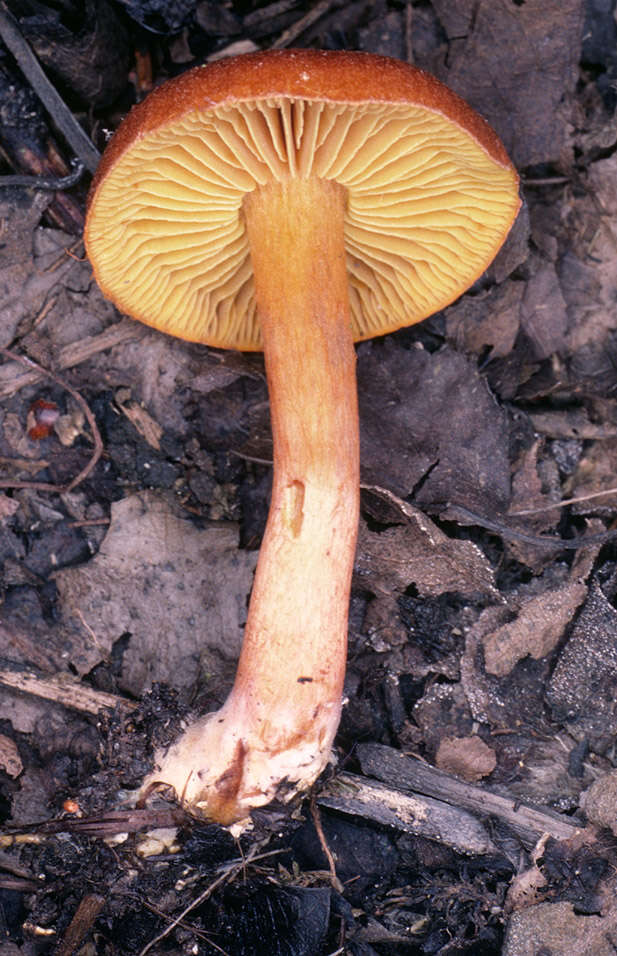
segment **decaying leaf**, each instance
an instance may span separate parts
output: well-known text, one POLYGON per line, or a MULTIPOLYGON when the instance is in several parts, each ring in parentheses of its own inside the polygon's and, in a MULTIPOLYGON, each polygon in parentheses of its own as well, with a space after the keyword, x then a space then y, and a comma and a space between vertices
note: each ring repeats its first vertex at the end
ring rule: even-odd
POLYGON ((165 681, 177 688, 187 687, 204 674, 214 679, 237 658, 241 644, 247 599, 256 555, 238 550, 237 528, 231 523, 199 527, 185 517, 165 497, 146 491, 112 505, 111 525, 96 557, 82 566, 60 570, 55 577, 69 646, 67 655, 80 675, 108 657, 115 642, 123 636, 129 642, 123 658, 122 687, 138 695, 154 681, 165 681))
POLYGON ((531 857, 531 866, 515 876, 508 890, 504 907, 505 912, 509 913, 515 910, 524 908, 542 901, 543 891, 548 881, 538 866, 538 862, 542 856, 549 836, 547 832, 540 839, 534 848, 531 857))
POLYGON ((539 579, 531 586, 531 590, 523 585, 518 591, 509 595, 507 607, 489 608, 481 614, 476 627, 477 637, 484 648, 484 667, 487 674, 502 677, 511 672, 517 662, 528 656, 536 660, 544 658, 557 644, 575 613, 586 597, 587 589, 585 582, 592 570, 598 546, 580 551, 569 572, 566 580, 556 581, 558 569, 547 572, 546 583, 542 588, 539 579))
POLYGON ((565 338, 568 326, 565 301, 554 266, 550 263, 542 263, 526 284, 521 306, 521 327, 526 336, 529 351, 535 360, 543 360, 565 348, 565 338))
MULTIPOLYGON (((553 506, 560 500, 560 488, 558 471, 553 458, 541 455, 542 444, 541 440, 536 440, 520 454, 513 466, 512 495, 509 511, 508 525, 526 534, 539 535, 555 529, 560 517, 560 509, 553 506)), ((537 573, 554 561, 554 551, 541 545, 536 546, 522 541, 509 541, 508 550, 515 559, 531 568, 537 573)))
POLYGON ((460 683, 450 681, 446 683, 437 683, 429 684, 423 696, 414 706, 412 714, 414 727, 420 728, 422 739, 430 751, 436 753, 444 736, 455 738, 470 737, 473 732, 473 719, 464 690, 460 683))
POLYGON ((617 156, 613 155, 590 164, 587 175, 586 193, 575 206, 576 229, 573 233, 575 241, 571 255, 564 261, 560 273, 560 279, 568 307, 569 328, 568 347, 577 354, 577 370, 588 371, 591 359, 597 376, 607 377, 609 386, 612 381, 611 363, 607 361, 607 348, 615 331, 614 303, 617 292, 617 257, 615 253, 617 236, 617 156))
POLYGON ((361 437, 361 465, 363 478, 368 484, 383 485, 387 475, 387 488, 402 498, 406 498, 417 489, 414 501, 420 508, 452 501, 482 513, 498 513, 507 507, 510 490, 507 417, 495 400, 473 362, 445 347, 433 355, 422 349, 404 349, 392 339, 366 343, 359 350, 358 373, 361 437))
POLYGON ((558 660, 548 687, 546 698, 555 720, 567 723, 579 735, 584 735, 595 740, 617 734, 617 646, 615 640, 617 629, 617 612, 607 598, 598 584, 593 583, 571 635, 558 660))
MULTIPOLYGON (((49 194, 38 192, 30 195, 21 190, 0 196, 0 221, 2 225, 2 241, 0 251, 0 306, 2 313, 0 345, 8 346, 14 337, 15 331, 20 321, 31 309, 35 314, 51 288, 58 283, 60 277, 56 275, 43 275, 34 265, 33 232, 50 200, 49 194)), ((67 261, 66 270, 71 264, 67 261)))
POLYGON ((355 567, 358 583, 374 593, 389 595, 403 592, 413 583, 421 596, 436 596, 449 591, 469 597, 496 596, 493 569, 480 549, 473 542, 451 539, 440 530, 426 515, 404 502, 406 523, 377 532, 370 531, 365 523, 361 521, 355 567))
POLYGON ((196 345, 172 338, 153 330, 145 329, 137 322, 130 323, 142 333, 138 339, 112 351, 111 355, 100 355, 94 360, 92 374, 104 376, 106 381, 115 386, 124 387, 129 381, 134 397, 142 403, 165 433, 186 433, 191 396, 203 396, 216 389, 222 389, 243 375, 260 376, 259 366, 255 370, 251 357, 241 353, 217 353, 196 345))
POLYGON ((444 81, 455 88, 479 110, 497 130, 517 165, 525 166, 557 159, 564 147, 569 105, 568 93, 573 93, 577 79, 584 4, 579 0, 528 0, 522 4, 499 0, 466 0, 453 4, 447 0, 434 0, 434 5, 448 37, 447 57, 443 54, 430 65, 444 81), (503 71, 502 64, 512 59, 515 50, 515 69, 503 71))
POLYGON ((581 796, 580 805, 589 820, 601 827, 607 827, 617 836, 617 769, 603 775, 593 782, 591 786, 581 796))
POLYGON ((528 907, 541 902, 548 882, 546 878, 537 865, 536 863, 515 877, 509 887, 504 908, 507 913, 528 907))
POLYGON ((586 596, 587 589, 585 583, 578 581, 570 581, 564 587, 546 591, 525 601, 513 621, 503 624, 484 638, 484 658, 487 673, 502 677, 509 673, 518 661, 528 655, 537 660, 547 655, 556 645, 561 638, 567 625, 586 596))
POLYGON ((594 497, 579 502, 572 507, 578 513, 586 513, 593 512, 602 514, 613 515, 617 507, 617 438, 595 441, 588 447, 579 460, 578 465, 568 484, 568 494, 573 497, 585 499, 588 494, 594 497), (607 493, 600 496, 596 495, 604 489, 607 493))
POLYGON ((530 418, 535 430, 541 434, 551 438, 570 440, 607 439, 617 437, 617 427, 609 421, 598 423, 591 420, 589 412, 586 408, 568 408, 566 411, 561 409, 535 412, 531 413, 530 418))
POLYGON ((485 359, 489 360, 507 356, 513 348, 520 326, 520 317, 521 303, 524 290, 520 283, 507 282, 492 289, 480 297, 464 296, 446 311, 446 324, 448 340, 460 351, 472 352, 477 355, 483 355, 486 349, 491 349, 485 359))

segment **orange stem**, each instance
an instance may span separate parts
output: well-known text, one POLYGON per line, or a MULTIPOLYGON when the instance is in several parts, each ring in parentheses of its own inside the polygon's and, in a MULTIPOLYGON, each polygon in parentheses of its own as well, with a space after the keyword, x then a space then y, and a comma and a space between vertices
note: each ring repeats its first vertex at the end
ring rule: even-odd
POLYGON ((161 770, 151 778, 171 783, 189 806, 224 824, 247 815, 251 808, 310 786, 326 764, 339 721, 346 657, 348 607, 359 511, 359 444, 355 368, 344 241, 345 190, 334 182, 292 179, 260 188, 245 199, 244 208, 251 252, 269 388, 274 446, 274 476, 271 506, 253 588, 242 651, 233 689, 222 709, 194 724, 161 762, 161 770))

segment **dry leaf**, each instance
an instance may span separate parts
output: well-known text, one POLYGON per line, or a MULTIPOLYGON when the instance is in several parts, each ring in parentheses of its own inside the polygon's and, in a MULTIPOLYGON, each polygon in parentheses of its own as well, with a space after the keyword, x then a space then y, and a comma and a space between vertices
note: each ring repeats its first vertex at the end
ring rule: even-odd
POLYGON ((430 69, 480 111, 498 132, 515 163, 520 167, 558 159, 566 143, 570 102, 577 81, 583 23, 583 3, 579 0, 527 0, 523 3, 506 0, 432 0, 448 38, 447 49, 429 63, 419 64, 430 69), (515 63, 511 69, 504 69, 502 64, 513 61, 513 50, 515 63))
POLYGON ((497 765, 495 752, 478 735, 472 735, 468 737, 446 737, 441 740, 435 759, 435 763, 438 768, 455 775, 469 782, 476 782, 491 774, 497 765))
POLYGON ((0 494, 0 520, 10 517, 19 509, 20 505, 19 500, 10 498, 5 494, 0 494))
POLYGON ((23 769, 23 765, 16 745, 14 741, 4 735, 0 734, 0 769, 4 771, 13 779, 17 778, 21 773, 23 769))
POLYGON ((586 601, 580 613, 567 643, 561 652, 547 689, 546 698, 556 722, 566 722, 578 736, 589 736, 592 748, 599 739, 609 737, 617 733, 617 646, 614 638, 617 633, 617 612, 597 584, 592 584, 586 601))
POLYGON ((217 675, 232 669, 239 652, 256 554, 238 550, 238 530, 231 522, 201 527, 185 517, 163 496, 144 491, 112 505, 111 524, 97 556, 85 565, 61 570, 55 576, 67 638, 66 655, 80 675, 108 657, 115 642, 123 636, 129 643, 124 653, 121 687, 138 695, 154 681, 165 681, 177 688, 189 687, 205 673, 215 682, 217 675))
POLYGON ((391 338, 385 341, 365 343, 360 348, 358 366, 361 444, 361 467, 363 480, 369 484, 384 485, 403 499, 415 491, 414 503, 422 507, 453 502, 484 514, 506 510, 510 491, 507 415, 498 405, 473 361, 445 347, 433 355, 422 349, 404 349, 391 338))
POLYGON ((587 591, 586 585, 579 581, 571 581, 566 586, 548 591, 530 598, 523 603, 515 619, 501 626, 484 637, 484 660, 487 673, 502 677, 509 673, 518 661, 529 655, 536 660, 546 656, 558 643, 574 614, 585 598, 587 591))
POLYGON ((413 583, 421 596, 436 596, 450 591, 468 596, 496 596, 493 571, 482 551, 472 542, 452 539, 439 530, 435 524, 421 512, 407 504, 407 523, 378 532, 371 532, 365 523, 361 521, 355 567, 358 583, 371 592, 385 594, 402 593, 413 583))
POLYGON ((508 889, 504 909, 506 913, 525 908, 541 901, 547 882, 546 878, 542 873, 538 866, 534 864, 523 872, 514 877, 508 889))
POLYGON ((122 401, 118 394, 116 394, 116 405, 133 425, 138 432, 153 449, 160 452, 160 441, 163 434, 163 429, 141 404, 133 400, 122 401))
POLYGON ((617 837, 617 770, 613 770, 596 779, 592 784, 581 796, 580 806, 589 820, 599 826, 609 828, 617 837))

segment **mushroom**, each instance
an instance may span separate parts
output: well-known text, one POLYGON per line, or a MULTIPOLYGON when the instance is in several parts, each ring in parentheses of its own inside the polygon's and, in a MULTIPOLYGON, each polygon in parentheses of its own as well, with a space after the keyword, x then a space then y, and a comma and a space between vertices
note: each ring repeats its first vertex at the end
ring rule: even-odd
POLYGON ((395 60, 359 53, 299 50, 251 54, 196 68, 158 88, 126 117, 105 152, 91 188, 85 235, 88 254, 101 290, 124 312, 166 333, 214 347, 264 351, 272 420, 274 472, 271 506, 251 597, 243 645, 233 689, 220 711, 195 720, 167 751, 158 753, 144 788, 168 784, 191 812, 224 824, 243 819, 254 808, 309 788, 326 765, 340 717, 345 666, 348 606, 359 510, 359 449, 354 342, 417 322, 452 302, 484 272, 505 239, 519 208, 517 175, 496 133, 463 101, 428 74, 395 60))

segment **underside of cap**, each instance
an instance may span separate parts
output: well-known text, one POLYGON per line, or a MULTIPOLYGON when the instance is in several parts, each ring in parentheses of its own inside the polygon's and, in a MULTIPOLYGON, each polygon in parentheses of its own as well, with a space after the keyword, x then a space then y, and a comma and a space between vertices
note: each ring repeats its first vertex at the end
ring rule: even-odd
POLYGON ((91 193, 86 230, 87 249, 99 285, 121 310, 161 330, 189 340, 226 348, 261 349, 249 246, 243 216, 243 197, 261 186, 293 177, 335 180, 347 190, 345 241, 354 339, 364 339, 417 322, 453 301, 484 271, 503 242, 519 208, 517 176, 494 133, 461 100, 432 78, 402 63, 362 54, 317 54, 310 50, 236 58, 226 72, 240 77, 242 65, 259 77, 260 96, 247 95, 247 80, 211 101, 221 73, 220 64, 194 70, 165 86, 129 115, 105 156, 91 193), (346 60, 353 66, 348 90, 342 89, 341 72, 346 60), (281 92, 283 66, 289 70, 289 93, 281 92), (358 77, 364 76, 367 93, 360 98, 358 77), (269 86, 267 74, 271 64, 277 65, 269 86), (331 92, 326 94, 328 70, 332 73, 331 92), (385 84, 391 86, 390 101, 385 100, 385 84), (379 78, 371 92, 371 72, 379 78), (386 84, 383 74, 394 71, 386 84))

